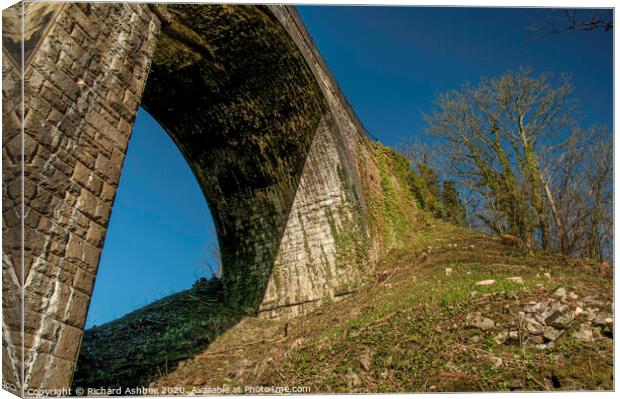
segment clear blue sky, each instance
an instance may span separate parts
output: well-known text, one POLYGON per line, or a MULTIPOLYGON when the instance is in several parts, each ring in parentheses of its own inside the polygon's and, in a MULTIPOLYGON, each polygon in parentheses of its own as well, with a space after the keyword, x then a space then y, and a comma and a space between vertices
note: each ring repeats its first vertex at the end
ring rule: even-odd
MULTIPOLYGON (((324 58, 362 122, 371 133, 388 145, 396 145, 404 138, 419 134, 423 126, 421 113, 429 112, 435 93, 458 87, 465 81, 477 82, 481 76, 495 76, 520 66, 532 66, 536 72, 571 73, 576 89, 575 95, 582 103, 583 122, 612 125, 613 71, 612 32, 571 32, 549 37, 538 43, 528 43, 525 28, 535 21, 544 22, 548 11, 540 9, 431 8, 304 6, 298 9, 324 58)), ((104 323, 168 294, 187 288, 200 276, 209 274, 200 264, 207 256, 204 247, 214 242, 212 223, 207 205, 192 173, 173 143, 147 113, 141 111, 136 122, 112 215, 86 326, 104 323)))

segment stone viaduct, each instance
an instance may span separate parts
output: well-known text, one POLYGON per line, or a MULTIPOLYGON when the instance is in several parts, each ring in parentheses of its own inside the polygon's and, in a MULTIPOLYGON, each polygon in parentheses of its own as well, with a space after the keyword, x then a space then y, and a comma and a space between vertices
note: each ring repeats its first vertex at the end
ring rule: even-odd
POLYGON ((398 241, 399 226, 412 224, 403 203, 412 206, 396 172, 364 130, 344 98, 293 7, 285 6, 156 5, 140 3, 25 3, 3 11, 3 154, 3 382, 17 393, 23 388, 62 388, 70 385, 106 231, 137 107, 143 106, 172 137, 194 172, 212 212, 223 259, 223 279, 229 301, 246 307, 260 317, 288 317, 300 314, 327 299, 333 300, 352 291, 372 270, 381 253, 398 241))

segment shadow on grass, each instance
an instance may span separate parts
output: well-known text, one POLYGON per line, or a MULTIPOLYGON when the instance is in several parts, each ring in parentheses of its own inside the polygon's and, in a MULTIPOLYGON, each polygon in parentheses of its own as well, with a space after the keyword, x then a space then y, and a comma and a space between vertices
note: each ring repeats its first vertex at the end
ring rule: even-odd
POLYGON ((220 278, 200 279, 190 289, 171 295, 109 323, 91 328, 85 332, 73 382, 73 387, 123 388, 148 386, 150 382, 174 369, 180 361, 204 350, 216 337, 235 325, 247 314, 240 306, 226 304, 223 287, 220 278))

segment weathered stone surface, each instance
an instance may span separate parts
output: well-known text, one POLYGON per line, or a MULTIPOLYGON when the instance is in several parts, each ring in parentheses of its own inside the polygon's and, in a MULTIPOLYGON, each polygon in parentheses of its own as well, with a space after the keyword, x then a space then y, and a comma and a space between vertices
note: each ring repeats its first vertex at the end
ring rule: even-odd
POLYGON ((561 287, 558 287, 553 293, 553 295, 559 298, 563 298, 564 297, 567 295, 567 292, 565 288, 561 287))
POLYGON ((546 326, 548 327, 544 327, 543 334, 544 338, 548 340, 553 341, 557 340, 563 333, 563 331, 550 327, 546 326))
POLYGON ((586 342, 592 342, 593 340, 593 334, 592 329, 589 325, 584 323, 580 325, 580 327, 578 331, 573 332, 573 336, 577 339, 586 342))
POLYGON ((350 292, 371 271, 378 256, 402 240, 402 226, 413 227, 414 199, 393 177, 389 189, 380 184, 382 175, 394 175, 394 154, 371 143, 312 42, 294 8, 286 6, 153 5, 132 3, 26 3, 27 59, 21 60, 18 7, 3 13, 3 44, 9 55, 3 64, 3 308, 5 321, 3 353, 5 381, 30 388, 65 387, 69 385, 120 173, 138 106, 143 105, 166 129, 189 162, 212 210, 223 259, 223 277, 229 300, 267 318, 298 315, 345 291, 350 292), (27 355, 21 358, 21 328, 29 334, 27 355), (24 62, 24 116, 21 112, 20 65, 24 62), (26 296, 23 327, 19 286, 24 284, 26 296), (401 209, 388 217, 383 211, 386 201, 397 201, 390 209, 401 209))
POLYGON ((563 313, 559 311, 554 311, 552 314, 545 318, 545 323, 550 326, 561 329, 564 328, 570 324, 572 320, 572 315, 568 313, 563 313))
POLYGON ((525 327, 528 333, 534 335, 541 335, 543 332, 543 326, 535 320, 531 318, 528 318, 524 321, 526 322, 525 327))

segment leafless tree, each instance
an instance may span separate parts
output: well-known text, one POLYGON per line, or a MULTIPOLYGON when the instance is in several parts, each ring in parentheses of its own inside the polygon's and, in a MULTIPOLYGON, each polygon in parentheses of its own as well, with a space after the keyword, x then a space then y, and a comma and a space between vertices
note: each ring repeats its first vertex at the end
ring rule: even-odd
POLYGON ((575 129, 569 138, 558 147, 558 152, 555 162, 548 170, 546 181, 549 190, 555 193, 555 203, 552 203, 560 223, 556 223, 555 235, 559 251, 568 254, 597 259, 610 259, 613 227, 613 152, 611 136, 606 128, 594 127, 588 130, 575 129))
POLYGON ((525 29, 529 32, 531 41, 539 41, 549 36, 572 31, 602 31, 607 32, 613 30, 614 23, 613 18, 613 11, 609 9, 551 9, 548 14, 546 20, 541 22, 537 21, 525 29))
POLYGON ((531 69, 522 68, 516 72, 509 72, 496 79, 483 78, 478 86, 466 84, 460 89, 441 94, 437 98, 434 112, 427 116, 427 133, 441 141, 439 147, 446 152, 449 162, 443 162, 446 176, 458 182, 459 189, 469 191, 467 204, 469 216, 480 220, 485 228, 496 233, 515 235, 531 245, 547 251, 557 251, 567 254, 600 259, 611 241, 612 183, 612 151, 610 138, 605 129, 595 128, 586 131, 579 128, 576 123, 577 103, 572 97, 573 87, 569 77, 565 75, 556 80, 549 74, 534 76, 531 69))

